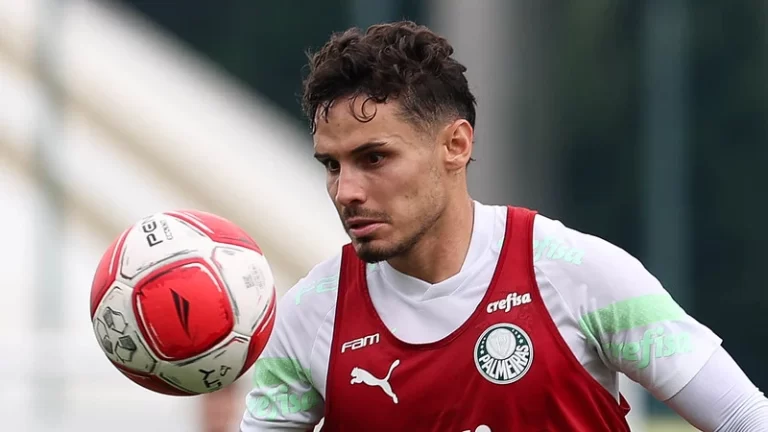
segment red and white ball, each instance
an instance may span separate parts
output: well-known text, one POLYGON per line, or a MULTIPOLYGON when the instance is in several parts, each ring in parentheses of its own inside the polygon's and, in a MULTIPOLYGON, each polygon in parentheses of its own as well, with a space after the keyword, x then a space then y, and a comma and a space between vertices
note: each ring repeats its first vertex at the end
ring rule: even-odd
POLYGON ((141 220, 120 235, 102 256, 92 284, 90 313, 95 334, 104 353, 117 369, 139 385, 156 392, 172 395, 193 395, 212 392, 231 384, 253 364, 262 351, 273 329, 276 309, 274 278, 268 263, 256 242, 237 226, 224 218, 204 212, 184 210, 154 214, 141 220))

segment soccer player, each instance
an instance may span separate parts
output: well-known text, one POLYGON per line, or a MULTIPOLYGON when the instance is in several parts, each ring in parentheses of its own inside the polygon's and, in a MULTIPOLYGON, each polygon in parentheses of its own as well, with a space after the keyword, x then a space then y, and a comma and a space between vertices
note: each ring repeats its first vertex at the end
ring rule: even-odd
POLYGON ((255 388, 249 393, 241 431, 310 431, 322 418, 325 431, 420 431, 463 432, 560 431, 618 432, 629 430, 625 417, 629 409, 618 388, 620 372, 637 382, 695 426, 705 431, 768 431, 768 401, 721 346, 718 336, 684 312, 642 264, 619 247, 524 208, 480 204, 469 196, 466 175, 474 144, 475 100, 464 74, 466 68, 452 57, 452 45, 428 29, 407 21, 336 34, 311 58, 309 74, 304 83, 303 104, 310 120, 316 158, 327 170, 327 190, 352 241, 337 256, 316 266, 280 300, 274 332, 255 367, 255 388))

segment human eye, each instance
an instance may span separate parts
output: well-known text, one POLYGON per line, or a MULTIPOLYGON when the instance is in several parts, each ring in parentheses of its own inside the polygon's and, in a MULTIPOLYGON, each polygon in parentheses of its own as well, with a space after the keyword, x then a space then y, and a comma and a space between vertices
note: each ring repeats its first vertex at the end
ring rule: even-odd
POLYGON ((385 159, 385 155, 381 153, 373 153, 373 152, 365 155, 364 159, 365 163, 372 166, 376 166, 381 164, 384 160, 385 159))
POLYGON ((340 165, 338 161, 331 159, 327 159, 322 161, 321 162, 329 173, 335 173, 339 171, 340 169, 340 165))

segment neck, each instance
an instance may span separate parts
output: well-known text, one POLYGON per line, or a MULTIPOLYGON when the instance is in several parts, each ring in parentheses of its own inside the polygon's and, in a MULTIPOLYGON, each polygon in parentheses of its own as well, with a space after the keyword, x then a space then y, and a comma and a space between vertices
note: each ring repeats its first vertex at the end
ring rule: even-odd
POLYGON ((474 219, 474 204, 469 195, 465 195, 456 202, 449 203, 445 212, 430 230, 413 248, 406 253, 388 261, 393 268, 402 273, 432 284, 441 282, 459 273, 467 256, 472 235, 474 219))

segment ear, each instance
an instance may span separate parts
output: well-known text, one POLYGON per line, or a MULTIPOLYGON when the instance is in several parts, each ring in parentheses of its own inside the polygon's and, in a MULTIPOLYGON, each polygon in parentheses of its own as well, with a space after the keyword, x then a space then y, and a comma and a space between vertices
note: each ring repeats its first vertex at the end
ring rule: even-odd
POLYGON ((472 127, 468 121, 464 119, 458 119, 445 128, 441 135, 442 141, 445 151, 445 160, 446 168, 450 171, 454 171, 464 169, 467 165, 472 155, 473 147, 473 136, 474 132, 472 127))

